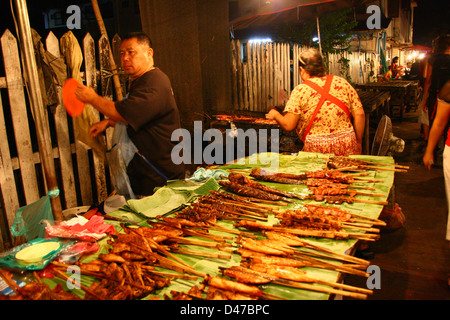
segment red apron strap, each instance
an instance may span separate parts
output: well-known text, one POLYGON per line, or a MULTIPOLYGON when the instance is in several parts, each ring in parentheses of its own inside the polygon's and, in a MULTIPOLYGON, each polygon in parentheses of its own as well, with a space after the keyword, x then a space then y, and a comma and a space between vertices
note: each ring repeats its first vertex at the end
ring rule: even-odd
POLYGON ((325 84, 323 88, 317 84, 306 79, 303 83, 309 86, 321 95, 321 97, 317 106, 305 131, 303 135, 303 140, 304 142, 307 135, 308 135, 313 123, 325 100, 328 100, 337 105, 346 113, 350 119, 350 112, 347 106, 340 100, 333 96, 329 93, 331 86, 333 75, 327 75, 325 84))

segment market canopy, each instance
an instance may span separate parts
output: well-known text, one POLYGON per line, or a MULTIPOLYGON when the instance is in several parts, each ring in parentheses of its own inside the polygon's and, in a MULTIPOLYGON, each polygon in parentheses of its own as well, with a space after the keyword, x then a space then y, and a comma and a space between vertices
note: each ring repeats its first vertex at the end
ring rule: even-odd
POLYGON ((270 5, 264 6, 256 12, 253 12, 245 16, 240 17, 230 21, 230 24, 234 30, 240 30, 252 27, 265 26, 271 24, 285 22, 301 21, 307 19, 314 19, 326 13, 348 9, 358 6, 369 1, 367 0, 287 0, 285 1, 272 1, 270 5))
POLYGON ((414 46, 409 46, 401 48, 400 49, 400 50, 405 51, 418 51, 431 52, 432 50, 432 48, 420 45, 412 45, 414 46))

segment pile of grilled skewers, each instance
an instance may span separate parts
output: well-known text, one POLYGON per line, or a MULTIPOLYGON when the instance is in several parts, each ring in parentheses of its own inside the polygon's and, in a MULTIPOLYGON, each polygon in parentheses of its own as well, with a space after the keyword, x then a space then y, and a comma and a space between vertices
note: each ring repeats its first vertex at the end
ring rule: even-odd
POLYGON ((382 171, 408 172, 409 166, 404 166, 396 164, 386 164, 347 157, 339 156, 333 156, 327 159, 326 164, 327 168, 336 170, 345 171, 375 170, 382 171))
MULTIPOLYGON (((85 299, 136 299, 155 294, 161 289, 169 286, 174 279, 203 280, 199 285, 195 285, 187 292, 171 291, 171 297, 165 294, 165 299, 282 299, 275 295, 267 293, 259 285, 273 284, 312 291, 364 299, 373 291, 342 284, 316 279, 308 274, 308 268, 324 269, 366 277, 370 276, 365 272, 370 262, 342 253, 337 253, 307 241, 308 237, 338 239, 358 239, 373 241, 379 238, 377 227, 386 224, 382 221, 355 214, 335 207, 310 204, 304 204, 302 210, 278 210, 297 199, 304 200, 305 196, 268 187, 254 180, 273 181, 280 183, 304 184, 311 188, 346 189, 353 190, 352 184, 356 178, 335 170, 322 170, 301 175, 293 175, 265 172, 259 169, 251 172, 252 179, 241 174, 233 173, 218 183, 228 192, 210 191, 209 195, 203 196, 170 217, 159 217, 147 221, 148 226, 130 226, 122 223, 123 233, 112 234, 108 243, 108 253, 100 254, 97 259, 87 263, 76 262, 81 274, 97 279, 87 287, 78 284, 85 293, 85 299), (241 265, 218 269, 224 276, 212 276, 199 271, 185 261, 182 256, 193 256, 198 258, 229 261, 234 253, 241 256, 241 265), (220 221, 231 221, 235 228, 229 227, 220 221), (269 218, 278 220, 278 224, 269 223, 269 218)), ((356 194, 318 195, 314 194, 305 198, 331 203, 353 202, 356 194)), ((64 280, 71 281, 66 272, 70 266, 54 260, 51 272, 64 280)), ((25 288, 16 289, 16 297, 35 299, 25 288)), ((41 298, 46 299, 57 298, 58 290, 41 298)))
POLYGON ((362 183, 368 182, 372 183, 381 181, 374 179, 366 179, 357 177, 334 170, 322 170, 300 174, 273 173, 262 169, 255 169, 251 171, 250 176, 255 179, 260 181, 282 183, 280 184, 306 185, 313 194, 299 194, 283 191, 266 186, 243 175, 238 173, 230 173, 227 180, 219 181, 219 184, 226 190, 239 195, 270 201, 293 203, 293 199, 308 200, 312 200, 320 202, 324 201, 331 204, 352 203, 357 202, 374 204, 387 205, 387 201, 378 200, 355 198, 355 196, 359 195, 367 197, 386 197, 386 195, 359 191, 359 189, 374 190, 374 188, 360 185, 362 183))

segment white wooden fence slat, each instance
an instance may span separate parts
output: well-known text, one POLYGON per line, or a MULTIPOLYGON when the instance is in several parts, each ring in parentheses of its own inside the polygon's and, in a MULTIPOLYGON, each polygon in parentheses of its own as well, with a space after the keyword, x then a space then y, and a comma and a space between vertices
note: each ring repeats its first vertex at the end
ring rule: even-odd
POLYGON ((266 61, 265 48, 265 44, 261 43, 260 51, 261 57, 261 93, 262 97, 261 98, 261 102, 259 111, 264 111, 266 107, 267 97, 267 93, 266 78, 267 80, 266 73, 266 61))
POLYGON ((262 106, 263 92, 263 83, 262 79, 263 73, 263 64, 262 49, 262 45, 261 43, 257 43, 257 57, 258 77, 258 102, 257 111, 261 111, 262 106))
POLYGON ((7 219, 8 229, 13 224, 16 212, 19 208, 19 202, 17 192, 15 192, 16 186, 10 153, 10 149, 8 141, 8 136, 4 116, 2 100, 0 98, 0 188, 2 192, 4 211, 7 219))
POLYGON ((233 88, 232 92, 233 96, 232 95, 233 107, 234 109, 238 109, 238 100, 237 73, 237 65, 240 61, 237 61, 236 45, 236 41, 232 40, 230 43, 232 62, 231 65, 232 71, 231 69, 232 84, 232 88, 233 88))
POLYGON ((252 74, 252 65, 251 48, 249 43, 247 43, 246 48, 247 63, 246 64, 247 78, 248 76, 247 82, 247 86, 248 90, 246 90, 248 97, 248 110, 252 110, 254 106, 253 107, 253 103, 252 84, 253 79, 252 74))
MULTIPOLYGON (((77 206, 77 201, 75 181, 70 140, 69 128, 68 127, 67 114, 65 108, 62 103, 62 87, 57 88, 59 99, 61 103, 56 107, 56 111, 54 115, 55 122, 55 126, 61 170, 62 184, 61 193, 64 193, 65 205, 68 208, 77 206)), ((46 39, 46 44, 47 50, 56 57, 60 57, 59 41, 51 31, 46 39)))
MULTIPOLYGON (((92 187, 90 175, 90 168, 88 150, 89 152, 89 147, 81 141, 77 139, 78 134, 77 123, 76 125, 77 118, 72 118, 73 129, 75 145, 76 158, 81 200, 83 206, 92 205, 93 202, 92 187)), ((81 81, 80 71, 78 65, 74 68, 68 65, 68 77, 73 77, 79 81, 81 81)), ((60 40, 60 48, 64 56, 67 64, 68 58, 72 53, 70 51, 66 51, 62 50, 62 37, 60 40)), ((73 48, 79 48, 78 42, 73 44, 73 48)))
POLYGON ((298 54, 299 54, 298 50, 299 46, 296 44, 294 44, 293 49, 293 88, 295 88, 298 84, 299 67, 298 54))
POLYGON ((33 153, 32 148, 28 120, 22 75, 17 42, 10 31, 6 30, 1 39, 5 71, 12 119, 19 161, 23 186, 26 202, 28 204, 36 201, 40 198, 37 186, 37 181, 35 167, 32 158, 33 153))
POLYGON ((240 41, 238 39, 236 42, 237 63, 237 72, 239 91, 239 105, 241 109, 245 108, 245 105, 243 99, 243 92, 244 88, 242 70, 242 58, 240 41))
POLYGON ((267 51, 268 59, 268 73, 269 93, 269 106, 274 106, 274 102, 273 97, 274 97, 273 90, 273 44, 269 42, 267 51))
POLYGON ((243 83, 243 101, 244 109, 248 110, 249 109, 248 94, 248 64, 247 62, 243 63, 245 62, 242 63, 243 83))
MULTIPOLYGON (((97 85, 96 79, 95 58, 95 44, 93 39, 89 33, 83 38, 83 52, 85 64, 85 73, 86 85, 95 89, 96 89, 97 85)), ((105 162, 104 157, 100 157, 96 152, 93 152, 94 174, 97 190, 98 202, 104 201, 107 197, 107 188, 105 172, 105 162)), ((94 120, 97 122, 100 121, 100 116, 98 111, 93 108, 92 112, 94 120)))
POLYGON ((254 77, 253 81, 254 85, 253 89, 254 91, 254 107, 253 111, 257 111, 259 107, 260 101, 259 90, 260 88, 259 83, 258 58, 259 57, 257 43, 253 43, 252 45, 252 49, 253 67, 254 68, 253 73, 254 77))

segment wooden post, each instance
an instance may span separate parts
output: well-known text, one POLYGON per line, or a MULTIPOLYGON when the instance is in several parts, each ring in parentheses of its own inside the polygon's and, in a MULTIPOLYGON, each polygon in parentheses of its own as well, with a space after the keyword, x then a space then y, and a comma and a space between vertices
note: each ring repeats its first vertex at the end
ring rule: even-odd
POLYGON ((318 34, 319 50, 322 55, 321 39, 320 30, 319 18, 317 15, 316 19, 317 29, 318 34))
MULTIPOLYGON (((122 91, 122 87, 120 81, 120 79, 117 73, 117 69, 116 65, 111 48, 109 49, 110 53, 109 60, 111 72, 113 73, 113 80, 115 88, 117 100, 119 100, 119 101, 123 99, 122 91)), ((105 36, 106 39, 109 39, 108 36, 106 28, 104 24, 98 4, 97 0, 91 0, 93 9, 102 35, 105 36)), ((108 40, 108 44, 109 44, 109 40, 108 40)))
MULTIPOLYGON (((34 51, 32 40, 27 8, 25 0, 16 0, 16 9, 18 24, 18 30, 23 48, 23 56, 24 68, 26 72, 29 87, 30 101, 36 127, 38 144, 48 189, 53 191, 58 189, 50 137, 49 132, 45 130, 45 119, 43 119, 44 109, 38 77, 34 51)), ((59 195, 51 197, 51 204, 55 221, 63 221, 61 204, 59 195)))

